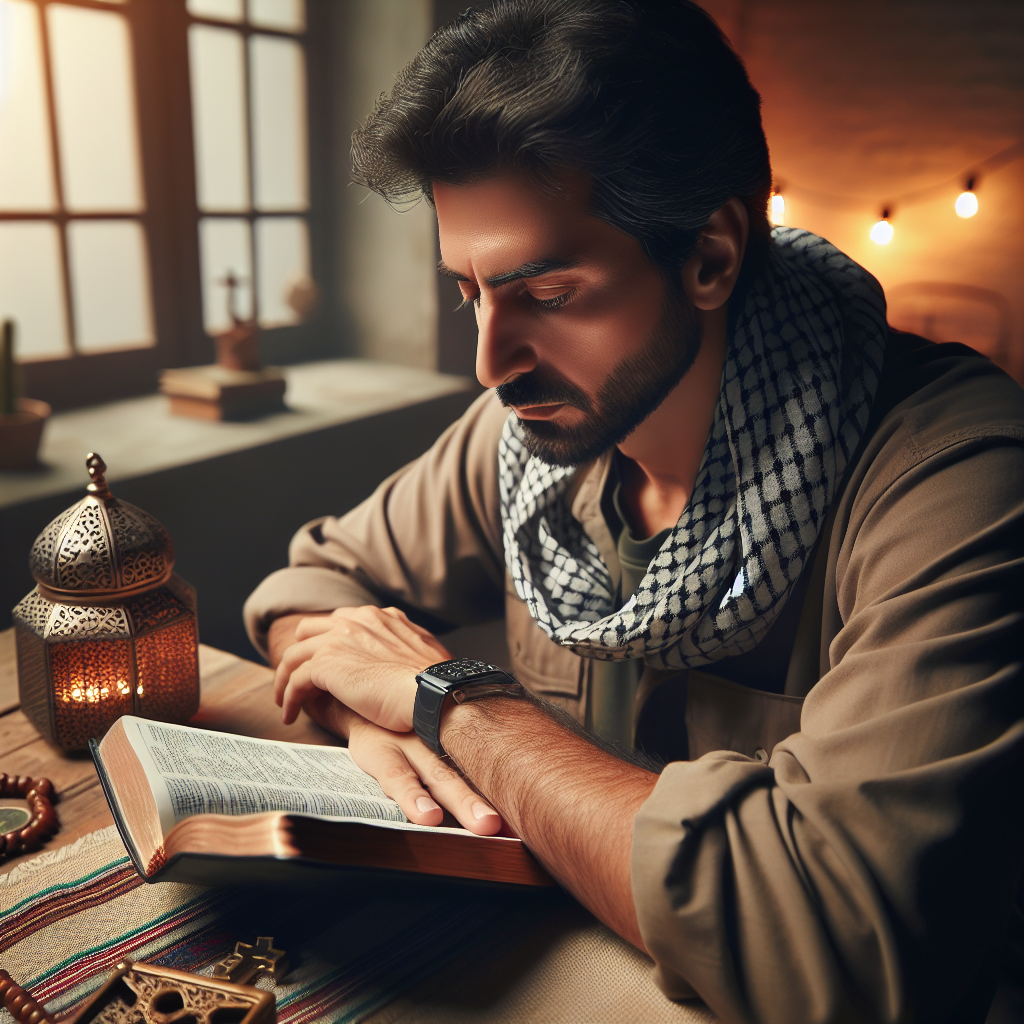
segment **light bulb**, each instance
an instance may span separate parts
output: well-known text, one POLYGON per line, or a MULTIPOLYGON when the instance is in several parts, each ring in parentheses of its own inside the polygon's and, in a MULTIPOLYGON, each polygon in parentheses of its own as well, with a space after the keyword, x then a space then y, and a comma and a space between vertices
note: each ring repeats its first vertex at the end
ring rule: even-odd
POLYGON ((974 216, 978 211, 979 206, 976 194, 972 190, 968 190, 961 193, 955 201, 955 211, 959 217, 966 219, 974 216))
POLYGON ((781 226, 785 224, 785 199, 783 195, 779 193, 773 193, 770 198, 770 221, 773 226, 781 226))
POLYGON ((889 218, 884 216, 881 220, 871 228, 871 241, 881 246, 887 246, 893 239, 893 225, 889 223, 889 218))

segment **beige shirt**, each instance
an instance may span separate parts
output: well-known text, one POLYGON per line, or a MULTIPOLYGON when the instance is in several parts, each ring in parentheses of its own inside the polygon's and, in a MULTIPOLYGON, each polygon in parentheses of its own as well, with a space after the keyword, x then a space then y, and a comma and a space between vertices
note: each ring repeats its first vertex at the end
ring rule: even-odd
MULTIPOLYGON (((702 997, 725 1021, 982 1021, 1010 929, 1024 935, 1015 901, 1024 862, 1024 684, 1021 669, 1024 520, 1024 393, 988 361, 895 334, 869 430, 800 593, 754 654, 673 677, 645 669, 637 697, 639 743, 650 718, 653 750, 673 757, 635 821, 631 878, 640 927, 661 987, 672 998, 702 997)), ((506 413, 489 393, 478 400, 426 454, 385 481, 370 499, 340 519, 328 517, 302 527, 290 546, 290 566, 269 576, 245 604, 246 623, 262 651, 269 622, 283 614, 363 604, 399 604, 434 628, 478 623, 505 614, 510 653, 519 679, 585 721, 590 663, 548 640, 508 584, 502 554, 496 450, 506 413)), ((608 458, 582 470, 569 497, 573 512, 617 576, 615 545, 600 509, 608 458)))

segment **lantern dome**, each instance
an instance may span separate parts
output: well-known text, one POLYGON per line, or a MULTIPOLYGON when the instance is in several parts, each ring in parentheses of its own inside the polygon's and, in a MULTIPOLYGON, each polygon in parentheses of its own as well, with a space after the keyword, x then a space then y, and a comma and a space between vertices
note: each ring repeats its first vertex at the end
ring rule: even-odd
POLYGON ((166 583, 171 575, 174 562, 173 546, 169 534, 155 517, 131 504, 117 499, 109 491, 104 476, 106 465, 98 454, 90 453, 86 461, 91 480, 84 498, 52 520, 36 539, 30 555, 30 569, 45 596, 83 600, 117 599, 146 591, 166 583))

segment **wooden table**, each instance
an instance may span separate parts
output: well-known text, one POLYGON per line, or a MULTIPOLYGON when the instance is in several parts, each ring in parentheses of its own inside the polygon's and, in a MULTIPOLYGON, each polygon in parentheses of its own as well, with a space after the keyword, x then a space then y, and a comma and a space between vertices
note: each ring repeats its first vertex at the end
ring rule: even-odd
MULTIPOLYGON (((42 848, 48 850, 67 845, 88 833, 114 824, 89 755, 66 755, 46 743, 19 708, 19 703, 13 628, 0 633, 0 772, 50 778, 59 797, 56 806, 61 830, 42 848)), ((313 723, 304 713, 293 726, 284 726, 272 697, 273 670, 203 644, 199 647, 201 706, 190 724, 222 731, 258 737, 322 744, 338 743, 336 739, 313 723)), ((34 851, 0 862, 0 875, 40 852, 34 851)))
MULTIPOLYGON (((617 1024, 642 1020, 654 1024, 716 1024, 708 1011, 674 1005, 663 997, 649 980, 649 962, 573 902, 556 900, 546 912, 538 905, 504 932, 499 952, 486 942, 464 951, 449 964, 364 1020, 364 1024, 492 1024, 510 1020, 545 1021, 575 1018, 575 1008, 581 1005, 608 1009, 598 1018, 617 1024)), ((13 630, 0 632, 0 772, 51 778, 58 795, 57 810, 62 828, 42 849, 64 847, 89 832, 114 824, 89 757, 64 755, 45 742, 19 709, 13 630)), ((252 736, 312 743, 338 743, 303 714, 293 726, 284 727, 272 698, 272 670, 210 647, 200 646, 201 707, 192 724, 252 736)), ((0 862, 1 875, 38 851, 0 862)))

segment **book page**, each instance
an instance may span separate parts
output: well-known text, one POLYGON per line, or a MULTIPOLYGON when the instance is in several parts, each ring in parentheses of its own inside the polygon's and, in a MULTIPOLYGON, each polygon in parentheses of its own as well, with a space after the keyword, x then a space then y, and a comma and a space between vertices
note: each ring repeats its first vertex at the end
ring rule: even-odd
POLYGON ((147 776, 157 802, 162 832, 165 836, 176 823, 195 814, 251 814, 277 811, 328 817, 407 823, 397 803, 387 798, 377 781, 357 767, 346 748, 298 744, 250 738, 124 716, 122 720, 126 735, 147 776))

